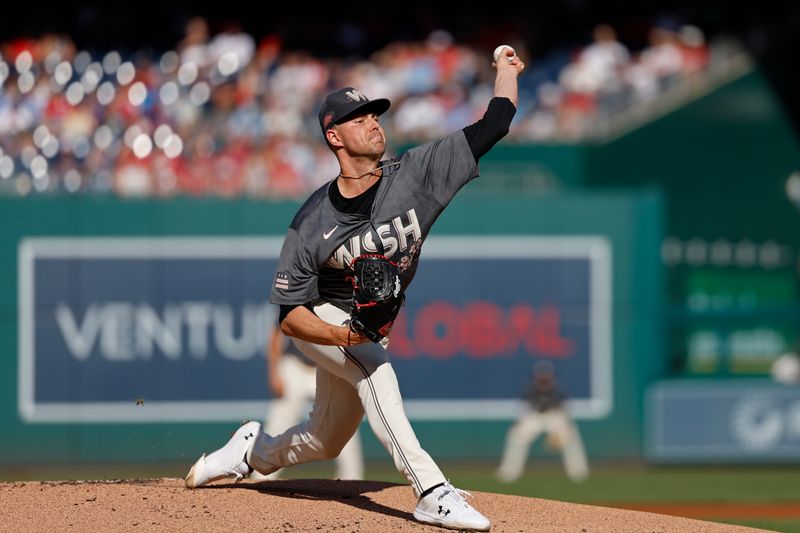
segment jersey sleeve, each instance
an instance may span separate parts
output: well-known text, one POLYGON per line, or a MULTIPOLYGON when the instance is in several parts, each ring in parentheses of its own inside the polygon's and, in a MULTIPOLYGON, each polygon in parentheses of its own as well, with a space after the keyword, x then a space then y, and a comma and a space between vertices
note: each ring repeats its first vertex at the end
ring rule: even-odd
POLYGON ((413 174, 440 205, 446 206, 460 189, 472 179, 478 176, 478 165, 473 155, 463 131, 459 130, 443 138, 410 149, 406 154, 407 159, 414 168, 413 174))
POLYGON ((510 126, 516 112, 516 108, 509 98, 503 97, 494 97, 490 101, 484 116, 479 120, 463 129, 464 133, 476 162, 504 137, 509 133, 510 126))
POLYGON ((303 245, 301 237, 294 228, 290 228, 283 242, 276 273, 270 296, 270 303, 281 305, 302 305, 317 298, 318 292, 316 267, 310 253, 303 245))

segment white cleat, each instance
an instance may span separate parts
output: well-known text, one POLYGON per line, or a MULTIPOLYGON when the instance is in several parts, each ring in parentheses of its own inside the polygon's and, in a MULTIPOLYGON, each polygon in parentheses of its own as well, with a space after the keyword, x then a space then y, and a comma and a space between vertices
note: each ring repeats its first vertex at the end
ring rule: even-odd
POLYGON ((233 477, 237 482, 249 475, 252 470, 246 462, 246 455, 252 447, 261 430, 261 424, 252 420, 244 424, 236 431, 228 442, 221 448, 207 455, 203 454, 191 468, 185 478, 186 487, 195 488, 203 486, 216 480, 233 477))
POLYGON ((464 496, 471 496, 468 492, 457 489, 448 482, 434 489, 431 493, 420 499, 413 514, 414 518, 421 522, 431 524, 450 529, 488 531, 491 526, 490 521, 465 501, 464 496))

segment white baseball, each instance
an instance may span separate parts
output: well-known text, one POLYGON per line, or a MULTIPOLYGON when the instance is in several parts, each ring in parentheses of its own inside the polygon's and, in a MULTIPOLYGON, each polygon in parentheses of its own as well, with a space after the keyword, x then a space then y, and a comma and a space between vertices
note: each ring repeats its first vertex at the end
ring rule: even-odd
MULTIPOLYGON (((493 56, 495 63, 498 60, 504 48, 509 48, 515 55, 515 51, 512 46, 506 45, 499 45, 494 51, 493 56)), ((509 63, 511 61, 513 56, 508 56, 509 63)))

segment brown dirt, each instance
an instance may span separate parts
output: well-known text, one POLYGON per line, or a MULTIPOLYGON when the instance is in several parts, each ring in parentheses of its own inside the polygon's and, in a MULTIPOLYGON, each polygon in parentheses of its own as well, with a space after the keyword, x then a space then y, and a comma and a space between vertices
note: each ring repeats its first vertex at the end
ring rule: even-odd
MULTIPOLYGON (((186 489, 181 478, 104 481, 20 482, 0 483, 0 531, 17 533, 37 531, 194 532, 264 531, 275 532, 374 532, 401 531, 405 533, 443 531, 438 528, 420 524, 413 519, 414 496, 408 486, 383 482, 318 480, 245 481, 237 485, 219 482, 197 490, 186 489)), ((589 533, 616 532, 666 533, 671 532, 716 533, 758 531, 754 529, 652 513, 507 495, 474 492, 471 502, 493 521, 492 531, 500 533, 557 532, 589 533)))

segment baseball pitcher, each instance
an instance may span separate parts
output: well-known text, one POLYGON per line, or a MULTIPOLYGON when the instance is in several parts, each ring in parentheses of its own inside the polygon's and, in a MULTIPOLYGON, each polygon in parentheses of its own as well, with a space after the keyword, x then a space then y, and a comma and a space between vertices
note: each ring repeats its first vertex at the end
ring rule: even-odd
POLYGON ((197 460, 187 475, 186 485, 195 488, 224 477, 243 478, 253 469, 267 475, 279 469, 306 462, 336 457, 356 430, 365 413, 371 428, 419 499, 413 514, 418 521, 455 529, 489 530, 491 522, 464 499, 465 492, 454 488, 418 440, 405 412, 396 376, 384 345, 396 315, 417 269, 422 245, 432 226, 457 192, 479 174, 478 160, 508 133, 518 102, 517 78, 525 66, 510 46, 503 47, 495 62, 494 94, 482 119, 446 136, 411 149, 396 158, 384 159, 387 142, 379 117, 391 107, 388 99, 371 99, 351 86, 327 94, 317 115, 326 143, 338 159, 340 174, 312 194, 293 219, 284 240, 270 301, 281 306, 280 319, 282 331, 295 339, 297 346, 318 365, 315 403, 308 420, 274 436, 264 432, 258 422, 245 423, 222 448, 197 460))

